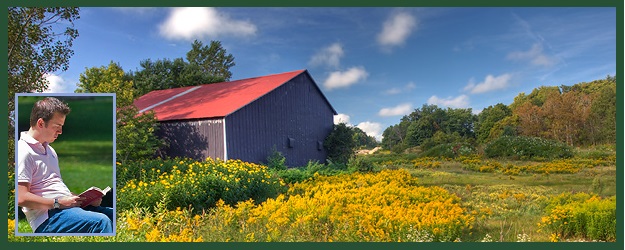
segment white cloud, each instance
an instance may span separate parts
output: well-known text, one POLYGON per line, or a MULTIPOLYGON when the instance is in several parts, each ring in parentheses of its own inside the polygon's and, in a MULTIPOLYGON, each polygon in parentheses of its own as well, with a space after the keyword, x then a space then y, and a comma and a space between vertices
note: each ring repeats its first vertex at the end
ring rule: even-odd
POLYGON ((391 46, 402 45, 417 26, 418 22, 416 18, 409 14, 404 12, 398 12, 392 16, 384 22, 382 31, 378 35, 377 39, 378 43, 384 46, 391 46))
POLYGON ((368 76, 368 72, 362 67, 353 67, 343 72, 337 71, 330 73, 329 77, 324 81, 324 87, 329 90, 337 88, 341 88, 348 87, 364 79, 368 76))
POLYGON ((473 94, 483 93, 503 89, 507 88, 511 84, 510 79, 511 81, 511 74, 504 74, 499 76, 487 75, 484 81, 476 84, 471 80, 467 86, 465 86, 464 90, 469 92, 473 94))
POLYGON ((469 100, 468 96, 464 95, 462 95, 455 98, 450 97, 446 98, 440 98, 436 96, 433 96, 428 99, 427 103, 431 105, 433 104, 438 106, 454 108, 467 108, 469 104, 469 100))
POLYGON ((413 109, 411 104, 409 103, 405 103, 391 108, 385 108, 381 109, 378 113, 379 116, 397 116, 409 114, 412 110, 413 109))
POLYGON ((392 88, 384 92, 388 95, 393 95, 401 93, 402 90, 399 88, 392 88))
POLYGON ((405 87, 406 90, 411 90, 416 88, 416 84, 413 82, 409 82, 405 87))
POLYGON ((413 82, 409 82, 409 83, 401 88, 396 87, 386 90, 384 93, 388 95, 394 95, 399 94, 403 92, 408 92, 416 88, 416 86, 413 82))
POLYGON ((45 77, 47 79, 49 83, 48 85, 48 89, 43 92, 50 93, 73 93, 75 86, 70 86, 70 84, 61 77, 53 74, 46 74, 45 77))
POLYGON ((212 37, 224 35, 243 36, 256 35, 257 28, 253 23, 246 21, 234 20, 225 14, 217 11, 217 9, 208 7, 186 7, 184 8, 173 8, 165 22, 160 25, 159 30, 161 35, 169 39, 175 39, 192 40, 205 37, 212 37))
POLYGON ((507 55, 507 59, 525 61, 530 61, 533 65, 540 66, 552 66, 557 62, 543 53, 543 49, 542 44, 536 43, 527 51, 518 51, 512 52, 507 55))
POLYGON ((346 123, 344 124, 351 126, 350 121, 350 116, 345 114, 339 113, 338 115, 334 115, 334 124, 346 123))
POLYGON ((308 64, 315 66, 320 65, 325 65, 337 68, 340 64, 340 59, 343 57, 344 53, 342 45, 339 43, 335 43, 322 49, 313 56, 308 64))
POLYGON ((382 125, 379 123, 366 121, 360 123, 356 126, 362 130, 368 135, 373 137, 377 139, 375 140, 381 141, 382 137, 382 125))

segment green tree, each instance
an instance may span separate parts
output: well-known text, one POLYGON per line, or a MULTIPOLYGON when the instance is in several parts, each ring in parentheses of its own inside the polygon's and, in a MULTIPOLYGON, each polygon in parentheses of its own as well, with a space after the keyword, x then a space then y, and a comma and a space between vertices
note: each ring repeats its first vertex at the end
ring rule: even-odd
POLYGON ((356 143, 353 139, 353 130, 344 123, 339 123, 341 124, 334 125, 333 130, 327 137, 324 141, 324 145, 328 153, 328 157, 332 162, 342 164, 347 164, 350 159, 354 156, 356 143))
POLYGON ((512 110, 507 106, 501 103, 496 104, 496 105, 488 107, 481 111, 477 116, 477 120, 475 124, 475 132, 478 143, 485 143, 489 137, 491 129, 495 126, 496 123, 507 117, 512 115, 512 110))
POLYGON ((84 73, 81 73, 79 77, 79 83, 75 92, 78 93, 116 93, 116 105, 119 107, 124 107, 133 104, 133 93, 132 82, 125 78, 124 72, 120 65, 111 61, 108 66, 106 66, 87 68, 84 73))
POLYGON ((227 51, 222 46, 220 41, 211 41, 210 46, 206 46, 200 41, 195 40, 192 45, 192 49, 186 54, 186 58, 191 66, 197 66, 202 74, 214 77, 219 81, 229 81, 232 75, 229 68, 235 66, 234 57, 232 54, 227 54, 227 51))
POLYGON ((135 97, 138 97, 147 93, 153 90, 157 90, 188 86, 196 85, 199 84, 189 81, 185 81, 183 75, 188 65, 182 58, 177 58, 173 60, 167 59, 161 59, 154 61, 147 59, 140 62, 141 70, 129 73, 133 80, 135 97))
POLYGON ((205 46, 200 42, 196 40, 192 45, 191 50, 186 54, 187 62, 183 58, 169 59, 160 59, 155 61, 147 59, 140 62, 140 69, 135 72, 129 72, 128 75, 133 79, 135 91, 135 98, 154 90, 158 90, 205 84, 228 81, 232 74, 229 69, 234 66, 234 57, 230 54, 226 54, 226 50, 222 47, 220 42, 216 41, 211 42, 211 46, 205 46))
POLYGON ((137 160, 146 157, 154 156, 157 151, 163 146, 163 141, 155 135, 158 128, 157 121, 153 112, 149 112, 140 114, 136 107, 133 104, 133 94, 132 81, 125 79, 125 75, 123 69, 117 64, 112 62, 106 67, 95 67, 87 69, 80 76, 80 82, 76 92, 97 93, 116 93, 117 109, 116 152, 118 161, 124 163, 131 160, 137 160))
POLYGON ((616 90, 616 77, 607 76, 607 78, 597 82, 598 87, 595 92, 591 94, 592 98, 592 103, 588 126, 586 131, 591 132, 589 144, 608 143, 616 143, 616 103, 617 99, 616 90))
POLYGON ((353 141, 354 139, 356 145, 354 146, 357 148, 368 148, 370 149, 376 147, 378 143, 374 137, 367 135, 364 131, 357 127, 352 127, 353 133, 353 141))
MULTIPOLYGON (((73 53, 72 47, 73 41, 79 35, 77 29, 74 28, 74 21, 79 19, 79 8, 69 7, 44 8, 38 7, 8 7, 8 26, 7 30, 8 54, 8 137, 9 151, 13 150, 14 123, 12 113, 15 108, 14 97, 15 93, 26 92, 40 92, 46 90, 49 84, 46 79, 46 75, 60 70, 65 71, 69 66, 69 60, 73 53)), ((14 153, 9 152, 9 162, 13 162, 14 153)))

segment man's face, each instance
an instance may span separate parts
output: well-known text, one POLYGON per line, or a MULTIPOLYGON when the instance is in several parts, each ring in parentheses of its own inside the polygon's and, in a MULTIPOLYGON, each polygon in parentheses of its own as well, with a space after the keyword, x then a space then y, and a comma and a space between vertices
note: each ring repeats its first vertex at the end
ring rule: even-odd
POLYGON ((46 142, 51 143, 55 141, 62 132, 62 128, 64 124, 66 116, 62 114, 58 113, 55 113, 52 118, 52 119, 49 120, 47 124, 44 123, 42 119, 40 119, 40 122, 43 123, 43 127, 41 130, 41 139, 46 142))

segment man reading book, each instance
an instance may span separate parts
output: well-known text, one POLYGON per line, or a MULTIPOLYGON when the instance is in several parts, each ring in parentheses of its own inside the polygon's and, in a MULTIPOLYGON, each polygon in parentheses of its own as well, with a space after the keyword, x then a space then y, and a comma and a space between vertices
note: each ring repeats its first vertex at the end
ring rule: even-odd
POLYGON ((55 141, 61 133, 66 117, 69 113, 70 109, 67 104, 53 97, 48 97, 36 102, 32 109, 30 119, 30 130, 21 133, 18 143, 17 175, 17 194, 18 204, 22 209, 34 233, 112 233, 113 208, 107 207, 100 207, 101 198, 92 202, 83 208, 81 206, 84 199, 70 192, 61 177, 57 155, 55 151, 49 144, 55 141))

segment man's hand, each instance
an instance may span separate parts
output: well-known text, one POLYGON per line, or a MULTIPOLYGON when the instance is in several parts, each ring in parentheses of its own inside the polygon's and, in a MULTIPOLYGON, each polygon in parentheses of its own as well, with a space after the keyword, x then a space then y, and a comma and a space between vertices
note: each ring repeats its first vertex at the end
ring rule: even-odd
POLYGON ((60 198, 59 197, 58 201, 60 205, 60 208, 64 208, 79 207, 84 199, 84 198, 77 196, 68 196, 60 198))
POLYGON ((89 205, 94 206, 96 207, 101 205, 102 199, 103 198, 98 198, 100 199, 97 199, 90 203, 89 205))

